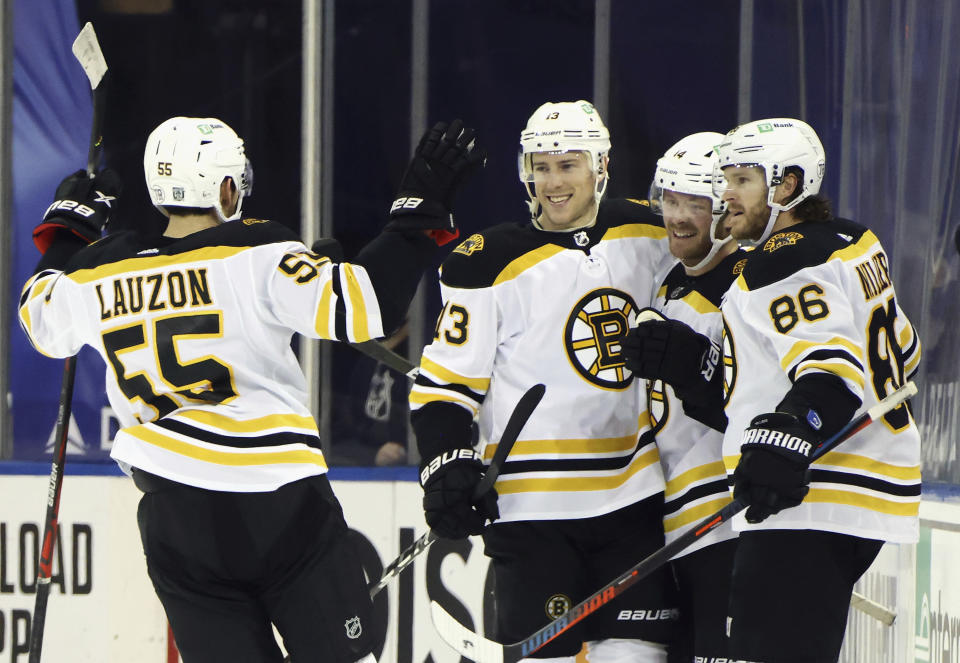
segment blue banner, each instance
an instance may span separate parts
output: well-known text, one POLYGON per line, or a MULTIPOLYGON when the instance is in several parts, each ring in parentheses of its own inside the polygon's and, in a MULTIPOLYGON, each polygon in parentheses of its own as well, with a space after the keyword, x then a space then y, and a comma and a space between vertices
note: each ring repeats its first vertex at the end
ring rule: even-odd
MULTIPOLYGON (((92 114, 91 90, 85 73, 70 48, 80 29, 74 0, 52 0, 45 2, 16 0, 14 11, 13 190, 11 272, 12 301, 18 302, 21 286, 32 273, 40 256, 32 242, 32 229, 39 222, 62 177, 86 165, 92 114)), ((49 455, 56 419, 64 361, 43 357, 31 347, 14 314, 11 320, 9 370, 14 439, 13 456, 20 460, 39 459, 49 455)), ((78 362, 68 453, 99 459, 107 458, 101 442, 101 420, 107 405, 104 388, 104 365, 95 352, 85 347, 78 362)))

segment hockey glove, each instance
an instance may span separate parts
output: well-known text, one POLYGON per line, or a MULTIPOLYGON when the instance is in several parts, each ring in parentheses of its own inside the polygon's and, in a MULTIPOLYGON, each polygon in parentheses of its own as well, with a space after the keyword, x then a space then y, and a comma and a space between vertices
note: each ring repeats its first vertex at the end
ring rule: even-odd
POLYGON ((660 379, 671 385, 679 398, 696 400, 703 399, 712 384, 719 386, 720 372, 720 351, 717 345, 682 322, 670 319, 645 320, 627 333, 621 341, 621 350, 626 366, 638 377, 650 379, 660 379))
POLYGON ((484 151, 475 145, 475 129, 463 127, 462 121, 458 119, 448 124, 439 121, 422 137, 404 174, 396 197, 390 209, 390 221, 385 230, 424 230, 441 246, 459 236, 451 211, 457 190, 470 175, 485 163, 486 156, 484 151))
POLYGON ((821 441, 819 435, 807 424, 790 413, 775 412, 755 417, 745 432, 741 444, 741 457, 733 475, 734 497, 748 505, 745 516, 749 523, 758 523, 786 508, 799 505, 809 490, 809 467, 812 454, 821 441))
POLYGON ((499 518, 496 491, 492 488, 475 503, 473 497, 474 490, 484 475, 484 466, 478 453, 472 449, 465 448, 446 451, 420 465, 420 481, 424 491, 423 505, 427 524, 440 537, 451 539, 460 539, 483 532, 487 520, 493 521, 499 518))
POLYGON ((108 221, 113 202, 119 197, 122 188, 120 179, 116 172, 106 169, 91 177, 83 170, 76 171, 61 182, 56 191, 56 200, 47 208, 42 221, 33 231, 33 240, 40 252, 44 255, 59 232, 65 231, 73 234, 87 244, 100 239, 103 228, 108 221))

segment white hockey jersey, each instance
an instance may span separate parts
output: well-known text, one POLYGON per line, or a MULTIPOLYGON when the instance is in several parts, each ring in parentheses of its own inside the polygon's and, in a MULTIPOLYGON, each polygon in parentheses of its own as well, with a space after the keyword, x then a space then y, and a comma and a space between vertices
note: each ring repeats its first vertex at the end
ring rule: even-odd
MULTIPOLYGON (((660 380, 650 380, 648 384, 648 406, 666 481, 664 527, 667 543, 673 541, 699 522, 723 508, 732 500, 722 456, 723 433, 685 414, 684 406, 671 387, 660 380)), ((722 296, 744 266, 745 251, 734 251, 707 273, 697 276, 688 276, 680 262, 673 268, 659 289, 654 306, 666 317, 680 321, 719 344, 723 341, 723 321, 720 309, 722 296)), ((729 521, 712 531, 677 555, 681 557, 705 547, 737 536, 729 521)))
MULTIPOLYGON (((806 374, 822 372, 839 376, 851 392, 862 398, 861 413, 900 386, 916 371, 920 356, 920 341, 897 301, 886 253, 874 233, 853 222, 837 219, 824 223, 801 223, 777 233, 750 254, 742 272, 728 292, 722 308, 725 321, 726 413, 729 421, 724 440, 724 460, 730 473, 738 462, 742 434, 754 416, 773 411, 795 380, 806 374)), ((735 529, 816 529, 893 542, 917 541, 921 486, 919 433, 907 406, 901 406, 812 463, 810 490, 802 504, 750 526, 741 515, 734 520, 735 529)))
POLYGON ((508 418, 521 395, 533 384, 545 383, 547 392, 523 429, 496 483, 501 521, 571 519, 603 515, 663 491, 664 486, 657 449, 650 436, 640 437, 649 427, 641 385, 629 374, 620 355, 619 338, 635 321, 637 311, 651 303, 659 280, 671 263, 663 224, 644 204, 626 200, 602 201, 595 226, 571 232, 546 232, 527 224, 504 224, 468 238, 445 260, 441 272, 442 308, 433 343, 425 349, 418 378, 409 396, 413 412, 433 402, 454 403, 477 417, 482 455, 489 463, 508 418))
POLYGON ((344 337, 355 342, 383 336, 377 297, 364 268, 313 254, 281 224, 249 219, 220 225, 177 240, 122 233, 105 238, 78 253, 63 272, 49 269, 34 276, 24 285, 19 308, 20 323, 36 349, 50 357, 68 357, 87 344, 99 352, 106 364, 107 397, 121 424, 110 454, 126 471, 131 466, 186 484, 221 491, 268 491, 295 480, 327 472, 315 423, 307 406, 305 379, 290 345, 293 330, 313 338, 344 337))

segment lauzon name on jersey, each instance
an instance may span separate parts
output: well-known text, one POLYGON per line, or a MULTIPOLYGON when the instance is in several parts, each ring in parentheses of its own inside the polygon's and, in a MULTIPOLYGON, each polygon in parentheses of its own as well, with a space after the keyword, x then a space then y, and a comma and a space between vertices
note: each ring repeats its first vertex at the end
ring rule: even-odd
POLYGON ((105 320, 119 316, 140 313, 145 307, 147 311, 161 311, 169 308, 178 309, 189 307, 210 306, 213 302, 205 268, 187 268, 167 272, 118 278, 94 286, 100 305, 100 319, 105 320))

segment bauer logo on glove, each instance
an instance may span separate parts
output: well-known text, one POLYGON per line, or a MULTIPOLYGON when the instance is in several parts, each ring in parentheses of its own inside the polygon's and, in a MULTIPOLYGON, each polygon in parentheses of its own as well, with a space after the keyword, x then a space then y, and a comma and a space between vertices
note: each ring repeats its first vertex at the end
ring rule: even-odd
POLYGON ((462 448, 442 453, 431 460, 431 462, 423 467, 420 474, 420 480, 421 486, 424 486, 429 478, 442 467, 451 462, 459 460, 471 460, 482 461, 480 454, 475 450, 466 448, 462 448))

